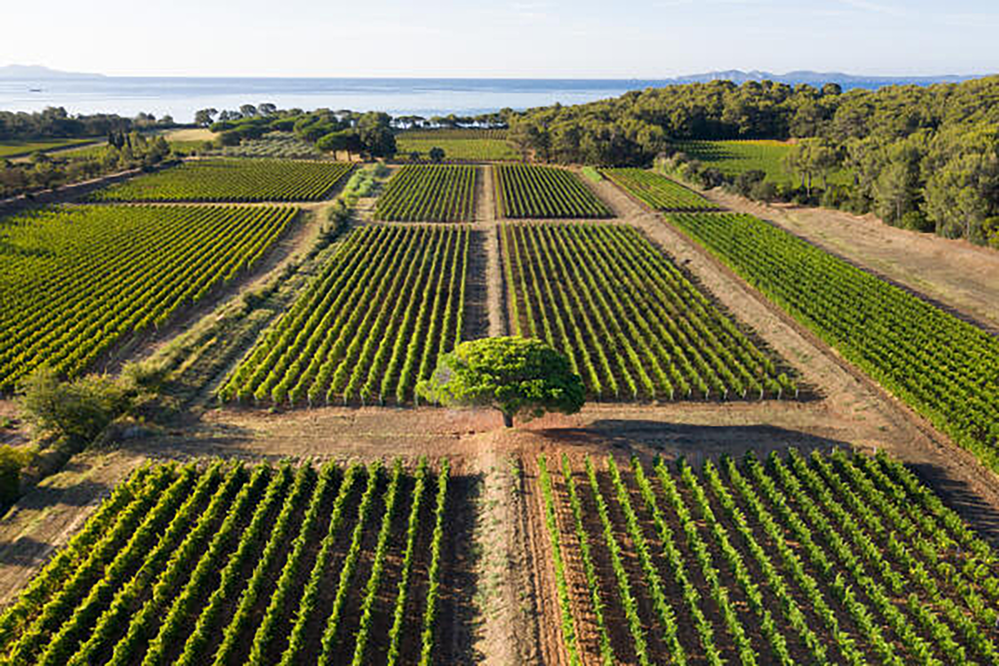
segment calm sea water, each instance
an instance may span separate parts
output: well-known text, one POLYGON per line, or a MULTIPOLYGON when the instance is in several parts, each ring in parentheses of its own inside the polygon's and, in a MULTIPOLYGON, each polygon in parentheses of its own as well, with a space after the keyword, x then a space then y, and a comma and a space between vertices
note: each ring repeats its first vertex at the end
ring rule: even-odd
POLYGON ((618 96, 626 91, 666 85, 666 81, 644 80, 466 79, 312 78, 252 78, 109 77, 90 79, 0 80, 0 110, 35 111, 50 106, 63 106, 71 113, 107 112, 131 116, 143 111, 160 117, 168 113, 178 122, 190 122, 196 110, 203 108, 235 109, 244 104, 274 103, 280 108, 320 108, 385 111, 394 115, 471 115, 496 111, 505 107, 520 109, 556 103, 571 104, 618 96))

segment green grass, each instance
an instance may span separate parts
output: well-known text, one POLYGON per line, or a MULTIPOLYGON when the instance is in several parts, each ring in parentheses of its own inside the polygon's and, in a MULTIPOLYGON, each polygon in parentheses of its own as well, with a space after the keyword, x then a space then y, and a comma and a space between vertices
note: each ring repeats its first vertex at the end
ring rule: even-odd
POLYGON ((592 182, 599 182, 604 179, 602 174, 595 168, 591 166, 586 166, 582 168, 581 173, 592 182))
MULTIPOLYGON (((747 171, 758 169, 768 174, 766 180, 777 185, 796 185, 796 179, 784 169, 783 160, 792 147, 792 143, 773 140, 729 140, 727 141, 686 141, 677 143, 678 149, 701 162, 716 168, 728 176, 736 176, 747 171)), ((849 170, 841 169, 832 173, 829 178, 830 184, 844 184, 849 182, 851 176, 849 170)))
POLYGON ((468 161, 496 161, 521 160, 521 155, 506 139, 505 130, 445 130, 419 130, 402 132, 396 136, 398 154, 399 158, 408 158, 409 154, 414 151, 420 153, 421 159, 427 159, 431 148, 440 147, 445 151, 445 160, 468 161))
POLYGON ((30 154, 37 151, 47 151, 54 150, 91 143, 97 140, 93 138, 86 138, 82 139, 57 139, 37 141, 18 141, 14 140, 0 141, 0 158, 5 158, 16 157, 30 154))

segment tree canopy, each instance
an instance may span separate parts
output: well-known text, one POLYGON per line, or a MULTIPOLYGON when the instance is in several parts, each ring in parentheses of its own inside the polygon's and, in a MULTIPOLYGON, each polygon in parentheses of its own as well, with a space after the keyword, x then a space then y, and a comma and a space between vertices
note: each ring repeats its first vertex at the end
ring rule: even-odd
POLYGON ((574 413, 580 410, 585 400, 585 389, 581 378, 573 372, 567 358, 540 340, 512 336, 488 338, 460 343, 453 352, 442 357, 432 377, 418 384, 417 393, 426 399, 448 406, 488 406, 499 410, 504 415, 504 425, 511 427, 515 417, 530 418, 540 416, 546 412, 574 413))

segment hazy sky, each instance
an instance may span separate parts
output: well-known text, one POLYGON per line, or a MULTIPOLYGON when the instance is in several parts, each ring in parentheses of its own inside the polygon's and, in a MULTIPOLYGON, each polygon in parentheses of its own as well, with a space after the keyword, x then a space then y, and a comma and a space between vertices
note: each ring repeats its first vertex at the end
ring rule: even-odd
POLYGON ((0 43, 0 65, 13 62, 116 75, 323 76, 462 76, 654 78, 719 69, 762 69, 781 73, 795 68, 868 74, 986 73, 999 71, 999 4, 994 0, 658 0, 643 2, 632 0, 351 0, 178 0, 144 4, 134 0, 48 1, 7 0, 4 10, 4 36, 0 43))

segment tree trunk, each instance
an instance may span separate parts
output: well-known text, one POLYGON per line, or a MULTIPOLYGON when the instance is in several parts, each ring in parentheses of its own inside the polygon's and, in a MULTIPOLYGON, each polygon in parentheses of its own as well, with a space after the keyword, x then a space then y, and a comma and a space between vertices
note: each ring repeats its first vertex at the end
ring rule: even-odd
POLYGON ((504 426, 508 428, 513 427, 514 423, 513 420, 513 416, 504 412, 503 411, 503 416, 504 426))

